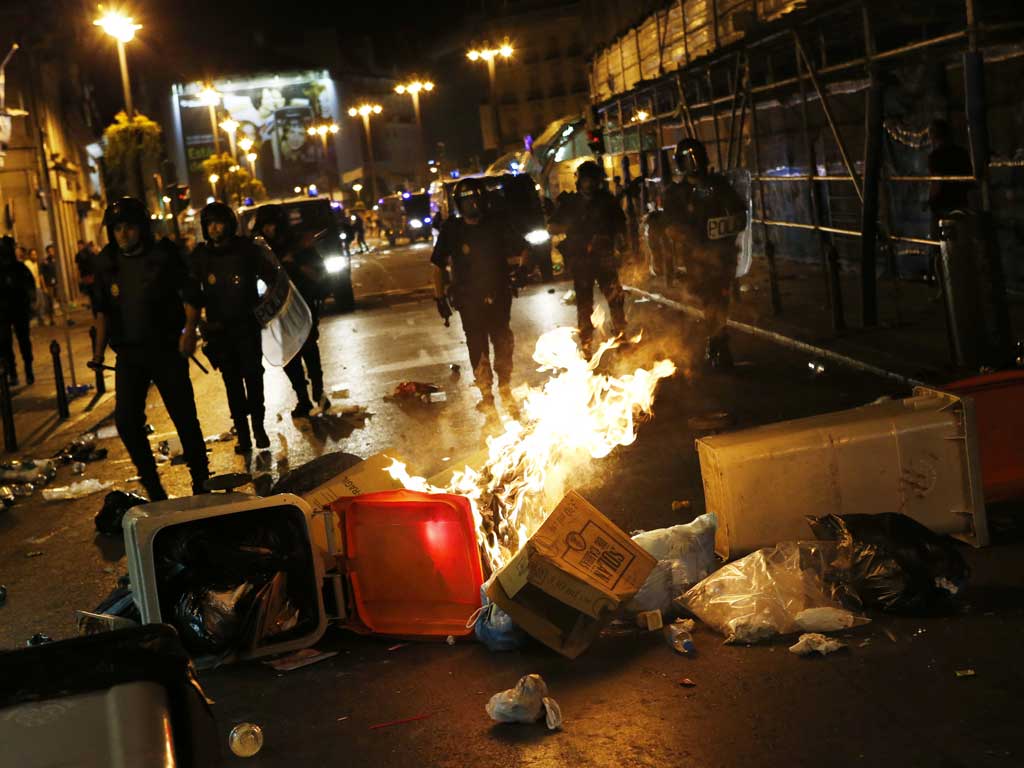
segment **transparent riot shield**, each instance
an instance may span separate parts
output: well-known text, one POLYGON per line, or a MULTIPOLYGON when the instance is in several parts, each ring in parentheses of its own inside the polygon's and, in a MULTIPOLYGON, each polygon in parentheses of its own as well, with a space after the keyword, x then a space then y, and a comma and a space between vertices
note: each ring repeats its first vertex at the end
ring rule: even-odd
POLYGON ((262 237, 258 237, 253 240, 263 252, 265 258, 276 266, 274 284, 267 286, 254 312, 262 327, 262 349, 267 362, 276 367, 283 367, 296 355, 305 342, 312 328, 312 316, 308 306, 262 237))
POLYGON ((745 201, 747 217, 745 229, 737 237, 736 243, 737 249, 737 262, 736 277, 743 277, 748 273, 752 265, 753 249, 753 215, 751 173, 745 169, 733 169, 724 173, 724 175, 741 200, 745 201))

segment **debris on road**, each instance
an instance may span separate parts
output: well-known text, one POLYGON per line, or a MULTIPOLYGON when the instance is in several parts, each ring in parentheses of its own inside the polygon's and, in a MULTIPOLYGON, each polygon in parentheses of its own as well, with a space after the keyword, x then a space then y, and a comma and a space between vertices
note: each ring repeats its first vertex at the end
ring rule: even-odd
POLYGON ((456 642, 455 637, 452 635, 448 635, 446 638, 446 644, 450 646, 454 646, 456 642))
POLYGON ((696 687, 696 683, 690 679, 684 677, 679 680, 678 684, 683 687, 696 687))
POLYGON ((48 459, 27 459, 8 461, 0 464, 0 484, 16 485, 30 484, 38 488, 56 477, 57 469, 55 462, 48 459))
POLYGON ((696 652, 696 647, 693 641, 692 634, 695 627, 695 622, 691 619, 680 619, 673 623, 665 625, 663 631, 665 638, 669 645, 677 652, 684 655, 690 655, 696 652))
POLYGON ((330 398, 345 399, 349 398, 350 391, 348 386, 343 386, 335 389, 330 392, 330 398))
POLYGON ((976 676, 976 671, 972 668, 965 669, 955 670, 955 674, 957 678, 972 677, 976 676))
POLYGON ((242 723, 233 727, 229 735, 229 746, 233 754, 240 757, 251 757, 257 754, 262 748, 264 741, 262 729, 258 725, 251 723, 242 723))
POLYGON ((389 653, 400 649, 409 645, 409 643, 399 643, 389 647, 386 649, 389 653))
POLYGON ((849 573, 844 581, 849 599, 867 608, 878 608, 890 612, 919 614, 948 612, 953 606, 953 600, 966 584, 968 576, 967 565, 951 540, 937 534, 908 516, 896 513, 885 513, 873 515, 828 515, 808 521, 818 538, 838 541, 838 560, 848 565, 849 573))
POLYGON ((560 707, 554 699, 548 696, 548 687, 539 674, 530 674, 522 677, 514 688, 503 691, 492 696, 485 708, 488 715, 497 722, 510 723, 535 723, 543 717, 549 730, 559 729, 563 723, 560 707))
POLYGON ((209 444, 220 442, 227 442, 233 440, 235 435, 229 430, 221 433, 208 435, 204 439, 204 443, 209 444))
POLYGON ((676 500, 671 503, 671 508, 674 513, 679 511, 691 509, 691 500, 676 500))
POLYGON ((793 619, 800 630, 807 632, 827 632, 838 631, 870 623, 867 618, 858 616, 851 611, 842 608, 826 607, 809 608, 799 612, 793 619))
POLYGON ((96 447, 96 438, 91 435, 86 435, 71 442, 57 453, 54 458, 65 464, 80 462, 92 462, 104 459, 108 456, 108 449, 96 447))
POLYGON ((568 306, 575 305, 576 303, 576 295, 575 290, 569 289, 562 295, 561 299, 561 303, 568 306))
POLYGON ((33 558, 41 556, 45 553, 42 552, 44 551, 36 550, 26 552, 25 557, 28 558, 33 558))
POLYGON ((427 399, 433 393, 441 391, 441 387, 435 384, 423 382, 411 381, 405 381, 397 384, 389 398, 399 400, 418 399, 423 400, 427 399))
POLYGON ((124 617, 106 613, 101 613, 78 610, 75 611, 77 628, 80 635, 90 635, 138 626, 137 622, 124 617))
POLYGON ((433 713, 426 713, 418 715, 368 726, 368 730, 376 730, 423 720, 431 717, 433 713))
POLYGON ((15 501, 15 494, 10 486, 0 485, 0 503, 2 503, 5 508, 11 507, 15 501))
POLYGON ((52 638, 43 633, 36 633, 26 642, 26 646, 31 647, 35 647, 53 642, 52 638))
POLYGON ((94 521, 96 529, 99 533, 110 536, 122 536, 122 521, 127 510, 135 506, 148 503, 148 500, 139 494, 115 490, 108 493, 100 510, 95 516, 94 521))
POLYGON ((305 648, 275 659, 263 663, 280 672, 288 672, 312 665, 337 655, 338 651, 319 651, 314 648, 305 648))
POLYGON ((627 612, 637 612, 659 610, 664 614, 671 612, 673 599, 706 577, 715 569, 716 563, 714 548, 716 529, 715 516, 704 514, 688 524, 636 533, 631 540, 658 561, 639 591, 626 606, 627 612))
POLYGON ((644 611, 637 613, 635 618, 637 626, 646 631, 654 631, 660 629, 664 626, 663 622, 663 618, 661 610, 653 610, 649 611, 644 611))
POLYGON ((630 601, 643 585, 657 561, 575 491, 570 490, 511 561, 496 573, 487 592, 488 597, 508 614, 513 622, 535 638, 568 658, 574 658, 587 649, 619 607, 630 601))
POLYGON ((77 481, 70 485, 44 489, 42 493, 43 499, 47 501, 56 501, 77 499, 100 492, 109 488, 114 484, 110 481, 101 481, 94 478, 77 481))
POLYGON ((822 655, 827 655, 847 647, 847 644, 819 633, 806 633, 801 635, 796 643, 789 647, 789 652, 797 655, 804 656, 810 655, 816 653, 822 655))

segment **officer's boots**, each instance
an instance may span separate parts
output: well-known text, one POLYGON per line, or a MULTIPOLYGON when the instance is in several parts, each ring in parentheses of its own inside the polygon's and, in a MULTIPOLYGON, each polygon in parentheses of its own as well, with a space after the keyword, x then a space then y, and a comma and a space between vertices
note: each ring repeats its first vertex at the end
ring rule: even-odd
POLYGON ((140 481, 150 502, 162 501, 168 498, 166 491, 163 487, 158 475, 154 472, 152 476, 146 476, 140 477, 140 481))
POLYGON ((256 448, 262 450, 270 448, 270 441, 264 427, 264 412, 252 415, 251 419, 252 423, 252 432, 255 442, 256 448))
POLYGON ((244 417, 234 420, 234 424, 236 433, 236 445, 234 451, 237 454, 243 454, 251 452, 252 448, 252 443, 248 419, 244 417))

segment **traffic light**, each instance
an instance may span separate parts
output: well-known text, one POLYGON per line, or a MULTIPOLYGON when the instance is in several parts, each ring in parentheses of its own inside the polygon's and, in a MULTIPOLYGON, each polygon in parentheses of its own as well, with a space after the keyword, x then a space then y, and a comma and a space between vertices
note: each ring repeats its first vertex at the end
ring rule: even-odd
POLYGON ((601 129, 597 128, 598 129, 589 129, 587 132, 587 144, 592 153, 599 156, 605 153, 605 146, 603 138, 603 133, 601 129))
POLYGON ((188 185, 180 184, 170 184, 165 187, 165 195, 171 199, 169 205, 172 213, 176 215, 187 209, 190 204, 190 190, 188 185))

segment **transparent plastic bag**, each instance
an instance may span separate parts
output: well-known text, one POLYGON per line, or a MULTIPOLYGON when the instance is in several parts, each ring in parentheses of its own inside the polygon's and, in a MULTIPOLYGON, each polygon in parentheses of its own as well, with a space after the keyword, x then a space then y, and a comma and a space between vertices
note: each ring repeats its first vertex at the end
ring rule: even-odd
POLYGON ((848 627, 869 622, 866 618, 856 616, 848 611, 836 600, 827 578, 835 552, 835 545, 827 542, 785 542, 773 548, 762 549, 723 567, 689 590, 678 602, 702 621, 725 636, 727 643, 752 643, 799 631, 813 632, 844 624, 848 627), (825 612, 810 609, 831 608, 825 612))
POLYGON ((627 613, 660 610, 665 614, 671 612, 672 600, 706 577, 716 568, 714 545, 717 524, 714 514, 703 514, 690 523, 638 533, 631 538, 634 542, 659 560, 641 589, 626 606, 627 613))
POLYGON ((530 674, 520 678, 515 687, 493 695, 486 705, 487 714, 495 721, 510 723, 535 723, 543 717, 549 730, 559 729, 563 723, 560 708, 556 701, 548 696, 548 689, 543 679, 538 674, 530 674))
POLYGON ((100 481, 94 478, 78 481, 66 486, 44 489, 42 493, 44 500, 49 501, 78 499, 105 490, 114 484, 109 481, 100 481))

